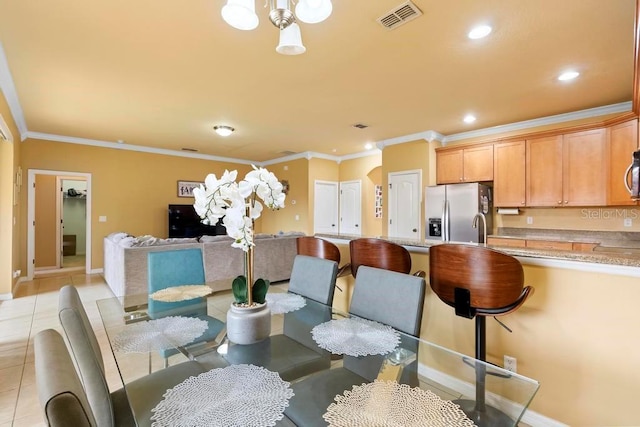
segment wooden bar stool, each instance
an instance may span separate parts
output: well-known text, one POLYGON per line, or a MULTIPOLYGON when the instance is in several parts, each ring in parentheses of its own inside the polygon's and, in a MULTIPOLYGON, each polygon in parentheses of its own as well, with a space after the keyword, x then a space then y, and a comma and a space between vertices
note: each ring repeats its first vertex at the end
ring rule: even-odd
MULTIPOLYGON (((351 270, 353 277, 356 277, 358 267, 362 265, 393 271, 406 274, 410 274, 412 264, 410 252, 402 246, 392 242, 380 239, 370 238, 360 238, 350 241, 351 270)), ((424 271, 420 270, 413 273, 414 276, 423 278, 427 275, 424 271)))
MULTIPOLYGON (((534 288, 530 286, 524 287, 524 273, 519 261, 508 254, 484 247, 460 244, 439 244, 429 248, 430 278, 430 286, 438 297, 444 302, 455 309, 456 315, 471 319, 475 317, 476 324, 475 337, 475 358, 486 362, 486 317, 506 315, 518 309, 533 292, 534 288)), ((513 421, 500 411, 485 404, 485 384, 486 366, 476 366, 476 401, 467 400, 457 401, 465 413, 479 426, 492 426, 512 425, 513 421)))
MULTIPOLYGON (((297 238, 296 242, 298 255, 303 255, 316 257, 335 261, 339 266, 341 259, 341 255, 338 247, 330 241, 312 236, 302 236, 297 238)), ((350 274, 350 264, 349 263, 338 267, 338 277, 342 277, 350 274)))

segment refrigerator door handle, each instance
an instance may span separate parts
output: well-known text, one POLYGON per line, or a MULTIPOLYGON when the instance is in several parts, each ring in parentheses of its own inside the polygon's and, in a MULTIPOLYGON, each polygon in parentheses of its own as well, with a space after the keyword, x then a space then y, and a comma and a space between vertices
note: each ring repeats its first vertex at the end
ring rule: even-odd
POLYGON ((449 234, 450 232, 449 225, 449 205, 448 200, 445 199, 443 203, 442 222, 442 240, 446 242, 447 240, 448 242, 450 238, 449 234))

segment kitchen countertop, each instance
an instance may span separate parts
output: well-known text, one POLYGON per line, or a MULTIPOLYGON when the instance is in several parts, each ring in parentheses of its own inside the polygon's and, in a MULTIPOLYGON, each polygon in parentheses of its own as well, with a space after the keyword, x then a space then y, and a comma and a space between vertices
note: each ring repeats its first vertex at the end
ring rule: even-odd
MULTIPOLYGON (((632 267, 640 267, 640 251, 638 248, 624 247, 602 247, 597 251, 590 252, 553 250, 526 248, 518 248, 503 246, 492 245, 487 247, 489 247, 517 257, 547 260, 572 261, 615 266, 632 267)), ((419 240, 390 238, 382 236, 374 236, 376 237, 396 243, 406 247, 411 251, 412 248, 423 249, 427 252, 429 247, 444 242, 437 240, 419 240)), ((342 241, 346 241, 368 236, 362 236, 339 234, 316 234, 317 237, 342 241)), ((495 235, 494 237, 509 237, 521 239, 524 237, 514 236, 495 235)), ((466 243, 464 242, 450 242, 453 243, 466 243)))

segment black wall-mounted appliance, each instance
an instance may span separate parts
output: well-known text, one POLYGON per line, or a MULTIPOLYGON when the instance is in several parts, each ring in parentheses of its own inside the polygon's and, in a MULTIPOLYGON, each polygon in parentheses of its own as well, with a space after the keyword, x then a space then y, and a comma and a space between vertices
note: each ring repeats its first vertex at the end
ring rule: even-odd
POLYGON ((205 235, 222 235, 226 234, 226 229, 222 224, 221 220, 214 226, 206 225, 202 223, 200 218, 195 211, 193 205, 186 205, 170 204, 168 207, 168 223, 169 227, 168 238, 182 238, 199 237, 205 235))
POLYGON ((632 199, 636 200, 640 200, 640 150, 633 152, 632 157, 632 162, 627 169, 625 173, 624 182, 626 187, 630 194, 632 199), (629 174, 631 178, 629 183, 629 174))

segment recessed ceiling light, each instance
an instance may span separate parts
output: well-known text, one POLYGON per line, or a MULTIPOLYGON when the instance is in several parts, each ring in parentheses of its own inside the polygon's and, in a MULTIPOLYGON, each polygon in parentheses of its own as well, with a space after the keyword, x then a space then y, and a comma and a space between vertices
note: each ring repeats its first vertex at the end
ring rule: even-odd
POLYGON ((573 80, 573 79, 577 78, 580 74, 579 72, 575 71, 567 71, 565 72, 564 72, 558 76, 558 80, 563 81, 573 80))
POLYGON ((216 125, 215 127, 214 125, 214 130, 218 135, 223 136, 227 136, 231 135, 234 131, 235 129, 232 127, 224 125, 216 125))
POLYGON ((493 28, 487 25, 480 25, 475 27, 468 33, 468 37, 471 39, 478 39, 483 38, 490 34, 493 28))
POLYGON ((373 144, 369 143, 366 143, 364 147, 365 147, 366 150, 369 150, 373 148, 373 144))
POLYGON ((466 123, 472 123, 476 121, 476 117, 473 115, 469 114, 465 116, 463 120, 466 123))

